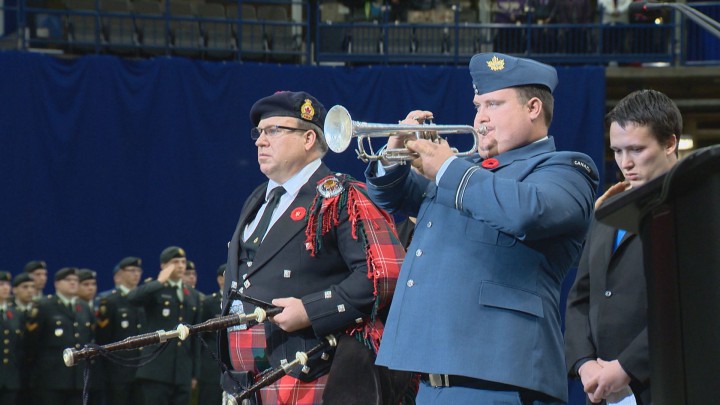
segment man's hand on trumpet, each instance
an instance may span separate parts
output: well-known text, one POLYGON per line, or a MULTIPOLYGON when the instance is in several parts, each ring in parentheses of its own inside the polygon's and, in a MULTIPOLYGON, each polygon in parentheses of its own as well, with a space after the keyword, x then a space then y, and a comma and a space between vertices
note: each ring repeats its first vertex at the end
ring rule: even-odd
MULTIPOLYGON (((414 110, 409 113, 405 119, 398 122, 398 124, 413 125, 423 124, 427 119, 431 119, 433 115, 431 111, 414 110)), ((417 137, 413 135, 403 135, 401 136, 391 136, 388 138, 387 149, 400 149, 405 148, 405 141, 412 139, 416 139, 417 137)), ((383 160, 382 163, 387 166, 390 162, 383 160)))
POLYGON ((437 143, 427 140, 422 139, 418 140, 413 139, 406 142, 405 147, 411 151, 419 154, 419 157, 412 162, 413 167, 417 169, 420 174, 433 181, 444 162, 455 154, 450 148, 446 140, 442 139, 437 143))

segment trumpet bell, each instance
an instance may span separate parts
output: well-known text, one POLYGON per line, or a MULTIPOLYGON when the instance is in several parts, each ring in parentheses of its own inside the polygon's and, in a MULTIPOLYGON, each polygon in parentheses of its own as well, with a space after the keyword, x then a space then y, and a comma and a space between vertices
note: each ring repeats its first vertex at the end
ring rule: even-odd
POLYGON ((352 120, 350 114, 343 106, 335 105, 330 109, 326 115, 324 126, 324 139, 328 146, 333 152, 340 153, 346 150, 350 145, 352 138, 357 138, 357 154, 359 159, 365 162, 376 161, 381 159, 402 164, 417 158, 417 154, 405 148, 394 149, 384 148, 375 153, 371 139, 377 137, 404 136, 411 136, 417 139, 426 139, 438 143, 442 139, 439 135, 456 134, 467 134, 472 136, 472 147, 465 151, 459 153, 456 148, 451 148, 456 156, 469 156, 477 150, 477 138, 486 134, 486 130, 484 126, 479 130, 467 125, 436 125, 432 123, 428 124, 410 125, 370 123, 352 120), (366 140, 368 145, 367 151, 364 144, 366 140))
POLYGON ((336 153, 340 153, 346 150, 349 146, 351 142, 353 134, 353 127, 351 117, 347 109, 340 105, 335 105, 330 109, 326 115, 324 130, 325 140, 330 150, 336 153))

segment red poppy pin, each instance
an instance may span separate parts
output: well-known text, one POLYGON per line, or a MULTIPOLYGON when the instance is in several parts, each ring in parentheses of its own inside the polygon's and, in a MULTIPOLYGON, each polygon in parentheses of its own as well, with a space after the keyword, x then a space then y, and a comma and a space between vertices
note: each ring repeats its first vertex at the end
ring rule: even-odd
POLYGON ((291 213, 291 219, 294 221, 299 221, 304 219, 306 214, 306 209, 303 207, 296 207, 291 213))
POLYGON ((13 312, 11 310, 7 310, 6 314, 8 319, 11 320, 13 319, 13 312))
POLYGON ((497 159, 493 158, 488 158, 490 159, 485 159, 481 164, 482 167, 487 169, 491 169, 495 168, 499 165, 499 161, 497 159))
POLYGON ((189 290, 187 288, 183 288, 183 293, 186 297, 187 296, 189 295, 189 290))
POLYGON ((76 312, 79 312, 77 313, 81 312, 81 306, 78 304, 76 304, 76 312))

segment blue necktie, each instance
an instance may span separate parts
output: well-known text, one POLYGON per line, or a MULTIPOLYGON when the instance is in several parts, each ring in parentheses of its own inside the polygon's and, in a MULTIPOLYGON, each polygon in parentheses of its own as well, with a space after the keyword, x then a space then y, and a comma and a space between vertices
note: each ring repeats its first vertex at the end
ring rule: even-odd
POLYGON ((618 229, 617 228, 615 241, 613 247, 613 252, 617 249, 624 235, 626 234, 626 230, 620 229, 618 229))

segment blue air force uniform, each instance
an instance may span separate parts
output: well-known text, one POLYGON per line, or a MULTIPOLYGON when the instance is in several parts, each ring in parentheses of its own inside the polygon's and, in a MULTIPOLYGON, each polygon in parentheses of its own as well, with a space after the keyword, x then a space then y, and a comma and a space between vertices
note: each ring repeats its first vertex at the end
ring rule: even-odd
MULTIPOLYGON (((580 153, 556 151, 553 138, 549 137, 500 154, 483 162, 478 158, 455 158, 448 164, 437 185, 413 171, 406 165, 389 168, 385 175, 378 176, 375 162, 366 171, 369 193, 378 206, 392 212, 400 211, 417 218, 414 235, 403 264, 376 363, 394 369, 461 376, 460 381, 473 381, 480 390, 493 390, 492 385, 502 384, 517 392, 524 390, 567 402, 567 384, 559 308, 561 284, 580 252, 593 210, 594 197, 598 182, 596 167, 588 156, 580 153)), ((516 69, 507 73, 508 80, 493 78, 473 79, 478 94, 550 76, 548 66, 517 67, 517 59, 501 55, 488 64, 493 70, 516 69), (497 88, 488 90, 481 87, 497 79, 497 88)))

